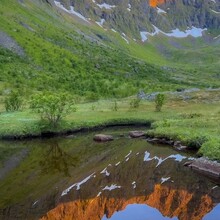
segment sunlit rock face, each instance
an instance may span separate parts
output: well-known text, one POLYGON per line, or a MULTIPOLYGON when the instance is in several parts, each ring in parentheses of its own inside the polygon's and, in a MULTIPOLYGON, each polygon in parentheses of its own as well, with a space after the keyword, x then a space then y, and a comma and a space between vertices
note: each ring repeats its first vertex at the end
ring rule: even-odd
POLYGON ((151 7, 155 7, 161 4, 165 3, 165 0, 150 0, 149 3, 151 7))

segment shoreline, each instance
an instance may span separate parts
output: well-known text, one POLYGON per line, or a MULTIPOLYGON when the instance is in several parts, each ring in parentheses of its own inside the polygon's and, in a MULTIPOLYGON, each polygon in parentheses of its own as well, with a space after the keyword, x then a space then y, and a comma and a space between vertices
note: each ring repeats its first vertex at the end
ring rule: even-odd
MULTIPOLYGON (((152 131, 152 125, 153 121, 144 121, 134 120, 128 121, 130 120, 122 122, 107 122, 92 126, 78 127, 72 129, 57 131, 47 130, 43 131, 39 134, 31 134, 31 133, 23 135, 6 135, 1 137, 0 140, 5 141, 18 141, 34 139, 42 139, 67 136, 79 133, 92 132, 96 131, 100 131, 106 128, 121 127, 131 127, 138 128, 138 131, 141 131, 140 128, 146 126, 146 128, 152 131)), ((200 157, 202 158, 197 157, 193 162, 183 164, 196 172, 198 172, 202 175, 207 176, 212 179, 215 179, 220 184, 220 163, 214 160, 208 158, 200 157)), ((171 147, 177 151, 194 151, 196 154, 198 151, 198 146, 194 146, 193 142, 186 145, 180 140, 175 140, 168 136, 158 136, 157 134, 144 132, 145 133, 143 136, 131 137, 132 138, 144 138, 148 143, 155 144, 159 144, 171 147)))
POLYGON ((108 122, 92 126, 84 126, 78 127, 71 129, 66 130, 64 129, 60 131, 46 130, 38 134, 30 134, 32 133, 21 135, 4 135, 0 137, 0 140, 9 141, 13 141, 30 139, 45 138, 49 138, 66 136, 71 135, 78 133, 81 133, 93 131, 97 131, 102 130, 106 128, 116 127, 120 127, 133 126, 131 127, 145 126, 150 129, 152 124, 152 121, 145 121, 141 122, 137 120, 138 121, 118 122, 108 122))

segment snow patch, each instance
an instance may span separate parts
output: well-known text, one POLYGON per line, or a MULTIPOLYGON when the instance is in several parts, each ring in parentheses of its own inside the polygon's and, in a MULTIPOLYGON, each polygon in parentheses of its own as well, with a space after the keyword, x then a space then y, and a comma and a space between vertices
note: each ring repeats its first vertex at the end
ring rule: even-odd
POLYGON ((99 192, 96 197, 99 197, 100 196, 102 192, 99 192))
POLYGON ((158 14, 166 14, 167 12, 162 9, 158 7, 156 9, 158 14))
POLYGON ((121 163, 119 160, 119 162, 114 165, 117 166, 121 163))
POLYGON ((104 174, 107 176, 110 176, 110 173, 107 171, 107 167, 104 169, 99 173, 104 174))
POLYGON ((62 192, 61 196, 63 196, 67 194, 68 194, 69 191, 76 186, 76 190, 79 190, 82 184, 86 183, 89 179, 93 177, 94 178, 95 178, 95 174, 94 176, 95 173, 91 174, 92 175, 90 175, 84 179, 80 182, 74 184, 69 187, 62 192))
POLYGON ((131 150, 125 157, 126 158, 130 156, 132 152, 131 150))
POLYGON ((163 176, 161 179, 161 184, 162 184, 170 179, 170 177, 164 178, 163 176))
MULTIPOLYGON (((151 159, 150 154, 147 150, 145 153, 144 160, 146 162, 153 160, 157 160, 158 162, 156 166, 157 167, 161 164, 168 159, 174 159, 175 161, 180 162, 185 159, 188 158, 179 154, 173 155, 171 155, 165 158, 164 159, 160 157, 160 158, 156 156, 152 157, 151 159)), ((194 158, 191 159, 190 157, 189 159, 193 160, 194 158)))
POLYGON ((134 180, 132 183, 133 189, 137 188, 136 187, 136 182, 134 180))
POLYGON ((117 186, 116 184, 112 184, 111 186, 105 186, 107 187, 103 188, 103 192, 105 190, 111 191, 115 189, 121 188, 121 186, 117 186))
POLYGON ((187 30, 183 31, 181 31, 177 28, 173 30, 169 33, 164 32, 155 26, 153 25, 155 31, 153 33, 147 32, 140 32, 142 42, 148 41, 147 40, 149 36, 154 36, 160 33, 165 35, 169 37, 181 38, 185 38, 186 37, 191 36, 195 38, 200 37, 202 37, 203 33, 203 32, 207 30, 206 28, 202 29, 202 28, 191 27, 191 30, 189 27, 187 30))
POLYGON ((33 207, 40 201, 38 200, 34 202, 32 206, 33 207))
POLYGON ((131 10, 131 4, 128 4, 127 10, 130 12, 131 10))
POLYGON ((60 8, 66 12, 70 14, 72 14, 87 22, 89 22, 84 16, 79 13, 75 11, 73 6, 70 6, 70 10, 67 9, 63 6, 65 5, 63 5, 59 2, 58 1, 54 1, 55 5, 60 8))
POLYGON ((103 9, 112 10, 110 9, 117 7, 115 5, 111 5, 104 3, 102 4, 98 4, 96 5, 102 9, 105 8, 103 9))
POLYGON ((97 24, 101 27, 103 27, 103 25, 105 21, 105 19, 101 19, 100 22, 96 22, 96 24, 97 24))

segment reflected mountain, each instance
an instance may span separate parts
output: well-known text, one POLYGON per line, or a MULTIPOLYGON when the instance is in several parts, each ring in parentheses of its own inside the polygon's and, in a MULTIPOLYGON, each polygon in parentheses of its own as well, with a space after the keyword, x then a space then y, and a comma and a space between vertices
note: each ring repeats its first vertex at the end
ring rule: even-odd
MULTIPOLYGON (((199 220, 205 216, 205 220, 210 220, 213 212, 218 211, 218 205, 220 201, 220 187, 215 183, 182 165, 187 161, 192 159, 190 154, 177 152, 169 147, 152 145, 143 139, 131 139, 125 136, 116 139, 112 142, 100 143, 92 141, 94 134, 90 133, 71 138, 57 138, 46 140, 35 140, 24 143, 24 147, 30 150, 25 160, 1 182, 2 192, 0 202, 0 220, 33 220, 37 219, 48 220, 85 220, 128 219, 119 217, 123 213, 130 216, 128 212, 141 215, 149 219, 164 219, 199 220), (19 176, 11 182, 15 175, 19 176), (140 206, 145 212, 141 212, 140 206), (150 216, 158 216, 154 218, 150 216)), ((120 129, 120 134, 124 131, 120 129)))
MULTIPOLYGON (((41 220, 68 220, 66 219, 93 220, 110 219, 117 212, 125 209, 130 204, 144 204, 157 209, 165 216, 171 218, 176 217, 181 220, 200 220, 215 207, 216 203, 220 203, 220 187, 215 187, 205 178, 198 176, 187 168, 183 166, 182 161, 178 161, 179 156, 172 155, 162 158, 155 156, 150 159, 144 160, 143 154, 136 155, 132 154, 119 163, 113 165, 109 165, 102 170, 88 176, 80 182, 73 184, 63 191, 58 202, 57 207, 48 212, 41 220), (158 165, 158 160, 161 163, 158 165)), ((182 157, 183 161, 186 159, 182 157)))

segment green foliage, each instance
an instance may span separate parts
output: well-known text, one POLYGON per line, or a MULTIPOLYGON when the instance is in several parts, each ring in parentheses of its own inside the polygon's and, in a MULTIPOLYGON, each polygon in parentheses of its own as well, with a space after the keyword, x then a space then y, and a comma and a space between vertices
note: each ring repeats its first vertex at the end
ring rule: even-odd
POLYGON ((155 110, 158 112, 160 112, 163 105, 164 105, 165 99, 165 95, 164 94, 160 94, 160 93, 156 95, 155 102, 155 110))
POLYGON ((16 111, 20 110, 22 106, 23 100, 21 96, 18 91, 11 91, 9 95, 5 98, 4 102, 6 111, 9 112, 16 111))
POLYGON ((31 106, 30 106, 33 110, 41 115, 41 119, 48 121, 49 123, 52 127, 56 127, 63 117, 64 117, 72 111, 74 111, 73 106, 73 102, 70 96, 66 93, 55 94, 49 93, 45 93, 43 94, 37 94, 32 97, 31 102, 31 106))
POLYGON ((200 153, 205 156, 211 159, 216 159, 220 160, 220 139, 218 138, 211 138, 211 139, 203 144, 199 151, 199 153, 200 153))
POLYGON ((135 109, 139 108, 141 100, 140 98, 135 98, 137 99, 132 99, 130 103, 130 107, 135 109))

